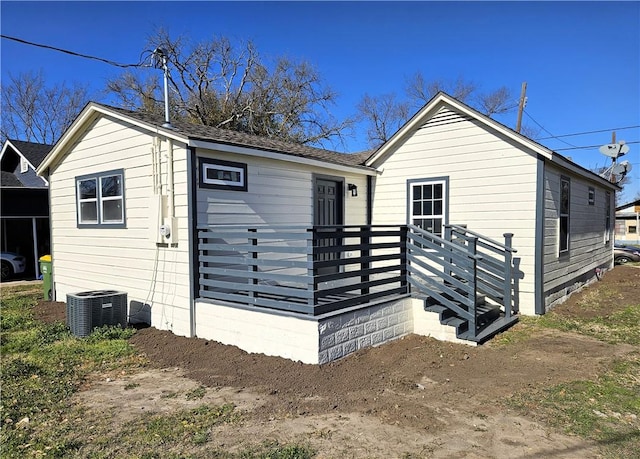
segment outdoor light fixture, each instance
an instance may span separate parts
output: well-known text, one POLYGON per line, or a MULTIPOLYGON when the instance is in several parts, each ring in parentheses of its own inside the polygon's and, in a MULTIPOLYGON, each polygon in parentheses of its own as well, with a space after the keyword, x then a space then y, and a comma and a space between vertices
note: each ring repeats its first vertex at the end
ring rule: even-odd
POLYGON ((357 197, 357 186, 354 184, 348 184, 348 189, 351 193, 351 196, 356 197, 357 197))

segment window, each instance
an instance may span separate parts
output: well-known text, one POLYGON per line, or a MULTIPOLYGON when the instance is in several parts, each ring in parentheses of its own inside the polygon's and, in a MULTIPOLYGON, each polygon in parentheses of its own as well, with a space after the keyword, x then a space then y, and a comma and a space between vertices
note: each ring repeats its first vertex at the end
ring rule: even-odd
POLYGON ((569 249, 569 235, 570 225, 569 221, 570 209, 570 182, 568 177, 561 177, 560 184, 560 201, 559 224, 559 254, 567 253, 569 249))
POLYGON ((78 227, 102 227, 125 228, 124 204, 124 172, 120 170, 84 176, 76 178, 78 227))
POLYGON ((443 225, 446 224, 446 212, 447 184, 446 179, 437 179, 430 181, 410 181, 409 186, 410 200, 409 207, 410 222, 426 231, 431 232, 441 237, 443 234, 443 225))
POLYGON ((611 196, 610 192, 606 192, 605 215, 605 233, 604 237, 605 239, 605 244, 609 244, 611 236, 611 196))
POLYGON ((20 171, 21 173, 25 173, 28 171, 29 165, 28 161, 23 157, 21 157, 20 160, 20 171))
POLYGON ((588 192, 588 204, 591 205, 595 205, 595 190, 593 187, 589 187, 588 192))
POLYGON ((200 176, 200 186, 206 188, 235 190, 240 191, 247 191, 247 164, 219 160, 200 158, 199 164, 200 176))
POLYGON ((629 226, 628 229, 628 233, 631 234, 637 234, 637 226, 629 226))

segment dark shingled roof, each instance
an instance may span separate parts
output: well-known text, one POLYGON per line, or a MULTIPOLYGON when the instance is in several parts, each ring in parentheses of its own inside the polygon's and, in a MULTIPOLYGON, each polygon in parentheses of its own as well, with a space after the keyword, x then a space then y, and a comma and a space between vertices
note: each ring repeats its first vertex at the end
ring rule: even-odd
MULTIPOLYGON (((367 151, 351 154, 337 152, 255 135, 230 130, 195 124, 175 120, 170 122, 174 132, 187 137, 192 140, 198 140, 242 147, 249 147, 292 156, 307 158, 340 165, 364 167, 363 163, 373 152, 367 151)), ((164 122, 164 117, 146 113, 132 111, 102 104, 95 104, 155 127, 161 127, 164 122)))
POLYGON ((23 187, 23 185, 13 173, 9 172, 1 171, 0 174, 0 187, 23 187))
POLYGON ((41 164, 44 159, 54 146, 52 145, 45 144, 9 139, 8 139, 15 148, 36 168, 41 164))

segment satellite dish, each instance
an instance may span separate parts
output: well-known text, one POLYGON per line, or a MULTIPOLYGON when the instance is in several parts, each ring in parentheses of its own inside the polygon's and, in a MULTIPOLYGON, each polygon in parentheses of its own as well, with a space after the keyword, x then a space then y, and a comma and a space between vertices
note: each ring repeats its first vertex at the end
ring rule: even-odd
POLYGON ((615 175, 627 174, 627 169, 625 164, 623 162, 613 165, 610 172, 615 175))
POLYGON ((620 143, 604 145, 599 148, 600 153, 613 158, 616 158, 625 154, 629 151, 629 146, 624 143, 622 140, 620 143))
POLYGON ((623 165, 625 169, 624 173, 626 174, 630 172, 632 168, 632 164, 625 160, 625 161, 620 162, 619 165, 623 165))

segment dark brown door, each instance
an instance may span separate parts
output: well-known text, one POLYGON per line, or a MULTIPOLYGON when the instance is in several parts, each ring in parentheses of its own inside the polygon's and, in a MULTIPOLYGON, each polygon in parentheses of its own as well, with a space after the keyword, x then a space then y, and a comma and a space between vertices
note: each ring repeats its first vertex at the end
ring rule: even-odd
MULTIPOLYGON (((316 178, 315 183, 315 206, 314 225, 318 226, 337 225, 343 225, 343 213, 342 209, 343 201, 342 182, 333 180, 316 178)), ((321 247, 339 246, 341 242, 341 238, 331 237, 320 239, 317 245, 321 247)), ((340 257, 338 252, 318 253, 315 259, 321 261, 336 260, 340 257)), ((318 274, 326 274, 338 272, 339 266, 330 266, 319 270, 318 274)), ((328 233, 335 232, 335 229, 326 229, 328 233)))

